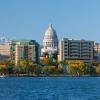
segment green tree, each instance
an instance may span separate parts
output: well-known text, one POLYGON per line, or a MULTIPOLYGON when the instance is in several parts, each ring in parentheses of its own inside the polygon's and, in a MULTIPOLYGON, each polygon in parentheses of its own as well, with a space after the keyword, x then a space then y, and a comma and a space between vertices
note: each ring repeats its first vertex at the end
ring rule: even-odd
POLYGON ((93 75, 96 74, 96 69, 93 64, 94 63, 88 63, 90 64, 86 64, 85 67, 85 74, 93 75))
POLYGON ((7 68, 2 66, 0 66, 0 74, 7 74, 7 68))
POLYGON ((57 69, 57 73, 60 74, 64 74, 65 72, 65 70, 63 66, 59 66, 57 69))
POLYGON ((15 64, 13 60, 9 60, 6 62, 6 66, 15 66, 15 64))
POLYGON ((13 74, 14 70, 14 66, 7 66, 7 70, 8 74, 13 74))
POLYGON ((68 61, 65 60, 63 61, 58 62, 58 65, 63 68, 64 72, 64 74, 67 74, 67 71, 68 61))
POLYGON ((43 73, 48 75, 51 74, 63 74, 64 70, 63 67, 50 66, 44 66, 42 69, 42 71, 43 73))
POLYGON ((51 66, 55 64, 56 63, 54 63, 52 58, 48 58, 44 60, 42 60, 40 61, 41 65, 47 66, 51 66))
POLYGON ((42 67, 38 65, 38 67, 37 65, 34 69, 34 73, 37 75, 41 74, 42 68, 42 67))

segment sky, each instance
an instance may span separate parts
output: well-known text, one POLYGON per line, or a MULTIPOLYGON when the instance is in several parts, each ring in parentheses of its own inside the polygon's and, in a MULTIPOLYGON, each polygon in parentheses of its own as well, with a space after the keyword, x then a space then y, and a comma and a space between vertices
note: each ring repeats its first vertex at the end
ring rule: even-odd
POLYGON ((63 38, 63 37, 76 39, 80 39, 93 40, 97 42, 100 42, 100 0, 0 0, 0 36, 5 36, 11 39, 31 39, 35 40, 40 43, 42 43, 43 38, 44 34, 50 23, 54 25, 53 26, 57 33, 59 40, 63 38))

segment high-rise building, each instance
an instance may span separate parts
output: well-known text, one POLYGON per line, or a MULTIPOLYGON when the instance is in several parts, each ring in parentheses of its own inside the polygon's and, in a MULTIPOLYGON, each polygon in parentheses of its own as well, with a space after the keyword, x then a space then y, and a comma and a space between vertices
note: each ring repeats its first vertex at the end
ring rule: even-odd
POLYGON ((100 43, 94 43, 94 61, 96 61, 100 60, 100 43))
POLYGON ((18 64, 20 60, 26 60, 30 62, 30 61, 38 63, 39 62, 40 54, 40 49, 39 45, 36 41, 32 40, 22 40, 24 41, 20 41, 12 42, 11 49, 11 59, 14 60, 16 65, 18 64))
POLYGON ((54 52, 58 50, 58 38, 55 30, 52 26, 52 25, 51 23, 45 33, 43 41, 43 45, 41 51, 41 55, 46 54, 44 53, 52 54, 50 53, 54 52))
POLYGON ((68 60, 82 60, 86 63, 91 62, 93 59, 93 53, 94 45, 94 41, 81 40, 77 40, 65 38, 64 38, 60 41, 59 46, 59 58, 58 56, 59 60, 59 61, 68 60))

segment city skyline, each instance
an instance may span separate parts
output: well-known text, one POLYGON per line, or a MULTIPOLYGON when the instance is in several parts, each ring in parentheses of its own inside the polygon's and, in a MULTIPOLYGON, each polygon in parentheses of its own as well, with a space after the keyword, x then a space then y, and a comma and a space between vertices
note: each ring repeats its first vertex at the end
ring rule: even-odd
POLYGON ((99 6, 100 2, 99 0, 86 0, 82 1, 78 0, 68 0, 56 1, 50 0, 52 1, 43 0, 45 1, 33 0, 14 0, 16 1, 10 0, 11 1, 2 0, 4 1, 0 1, 0 36, 4 35, 11 39, 32 39, 36 40, 40 43, 42 42, 43 38, 45 32, 48 27, 49 23, 52 23, 55 30, 56 30, 58 37, 59 40, 64 37, 71 38, 80 39, 93 40, 97 42, 100 42, 99 37, 100 28, 99 30, 100 22, 98 19, 100 18, 99 10, 100 8, 99 6))

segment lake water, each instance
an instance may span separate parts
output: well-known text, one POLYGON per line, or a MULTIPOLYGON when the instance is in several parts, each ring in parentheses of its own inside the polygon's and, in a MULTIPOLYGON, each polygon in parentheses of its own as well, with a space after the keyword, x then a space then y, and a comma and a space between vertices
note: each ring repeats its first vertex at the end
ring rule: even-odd
POLYGON ((36 78, 30 77, 10 77, 6 78, 0 78, 0 100, 100 100, 100 77, 40 77, 36 78))

